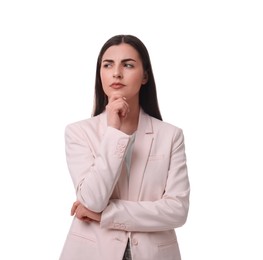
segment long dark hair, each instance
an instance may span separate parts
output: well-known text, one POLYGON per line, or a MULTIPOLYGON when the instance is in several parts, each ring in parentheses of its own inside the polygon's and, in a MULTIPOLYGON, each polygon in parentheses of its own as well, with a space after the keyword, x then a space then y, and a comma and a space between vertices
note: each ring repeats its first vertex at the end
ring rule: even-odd
POLYGON ((139 103, 142 109, 148 114, 162 121, 162 117, 159 108, 157 96, 156 87, 149 54, 147 49, 140 39, 132 35, 116 35, 109 39, 102 47, 99 54, 97 61, 96 73, 95 84, 95 91, 94 106, 93 117, 103 112, 108 102, 108 98, 104 93, 101 81, 100 72, 102 57, 108 48, 114 45, 118 45, 122 43, 126 43, 130 45, 137 50, 139 54, 142 61, 144 71, 147 72, 148 80, 146 84, 140 89, 139 96, 139 103))

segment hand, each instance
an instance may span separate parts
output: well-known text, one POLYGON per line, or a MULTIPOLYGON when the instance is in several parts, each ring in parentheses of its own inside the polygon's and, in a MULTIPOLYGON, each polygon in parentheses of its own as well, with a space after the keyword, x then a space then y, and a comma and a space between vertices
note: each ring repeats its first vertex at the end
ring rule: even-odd
POLYGON ((108 126, 110 126, 117 129, 120 129, 122 124, 123 119, 125 119, 129 111, 129 106, 127 102, 126 103, 126 98, 119 95, 112 95, 114 96, 110 97, 108 103, 106 107, 107 117, 108 126))
POLYGON ((91 211, 80 203, 81 202, 77 201, 73 203, 71 210, 71 214, 72 216, 74 215, 80 220, 88 223, 92 221, 95 221, 100 222, 101 218, 101 213, 98 213, 91 211))

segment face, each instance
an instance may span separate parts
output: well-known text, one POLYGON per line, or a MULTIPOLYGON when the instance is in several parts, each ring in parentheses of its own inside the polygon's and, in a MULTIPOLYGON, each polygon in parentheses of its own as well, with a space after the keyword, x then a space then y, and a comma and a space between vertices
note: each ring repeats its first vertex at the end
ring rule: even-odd
POLYGON ((109 98, 113 95, 119 95, 124 97, 128 100, 134 100, 139 99, 139 93, 141 86, 147 82, 147 75, 144 71, 141 59, 137 50, 130 45, 123 42, 122 44, 109 47, 106 51, 102 57, 100 72, 101 79, 104 92, 109 98))

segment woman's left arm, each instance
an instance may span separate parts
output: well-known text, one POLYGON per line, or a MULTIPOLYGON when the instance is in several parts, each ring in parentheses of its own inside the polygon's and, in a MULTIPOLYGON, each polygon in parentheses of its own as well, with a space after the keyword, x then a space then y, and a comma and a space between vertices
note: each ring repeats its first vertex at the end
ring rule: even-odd
MULTIPOLYGON (((159 199, 153 201, 151 200, 131 201, 115 199, 110 201, 110 203, 102 213, 100 224, 102 228, 122 229, 128 231, 140 231, 151 232, 168 230, 182 226, 186 222, 188 214, 189 206, 190 185, 189 183, 187 167, 183 132, 180 129, 173 137, 169 167, 167 178, 163 194, 159 199)), ((154 192, 154 187, 152 187, 152 192, 154 192)))

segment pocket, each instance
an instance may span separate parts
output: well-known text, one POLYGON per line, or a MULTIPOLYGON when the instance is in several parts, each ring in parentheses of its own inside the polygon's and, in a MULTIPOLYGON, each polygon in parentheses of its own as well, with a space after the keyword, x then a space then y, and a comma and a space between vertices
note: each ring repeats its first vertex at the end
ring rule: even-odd
POLYGON ((161 160, 165 157, 164 156, 163 154, 157 155, 159 154, 155 155, 150 155, 148 160, 151 161, 161 160))
POLYGON ((171 239, 173 240, 166 241, 162 243, 160 243, 158 244, 158 248, 163 248, 171 246, 175 244, 177 244, 177 239, 171 239))
POLYGON ((152 234, 151 240, 155 245, 157 249, 158 259, 163 260, 181 260, 176 234, 174 230, 169 230, 167 231, 157 232, 152 234))
POLYGON ((93 237, 88 236, 78 232, 70 231, 65 242, 61 255, 59 259, 62 260, 73 260, 77 259, 79 260, 94 259, 98 259, 98 250, 96 245, 97 245, 93 237))
POLYGON ((96 242, 94 237, 86 235, 86 234, 77 233, 77 232, 72 231, 71 230, 70 235, 77 237, 81 239, 84 239, 89 241, 95 244, 96 242))
POLYGON ((85 240, 87 244, 88 243, 92 245, 95 245, 96 243, 96 238, 92 228, 92 223, 90 223, 88 224, 76 218, 74 218, 72 225, 70 229, 69 234, 74 240, 78 240, 78 241, 82 240, 84 242, 85 240))
POLYGON ((181 258, 179 250, 178 243, 176 239, 172 239, 172 240, 167 241, 163 243, 159 243, 158 246, 159 259, 172 260, 181 260, 181 258))

